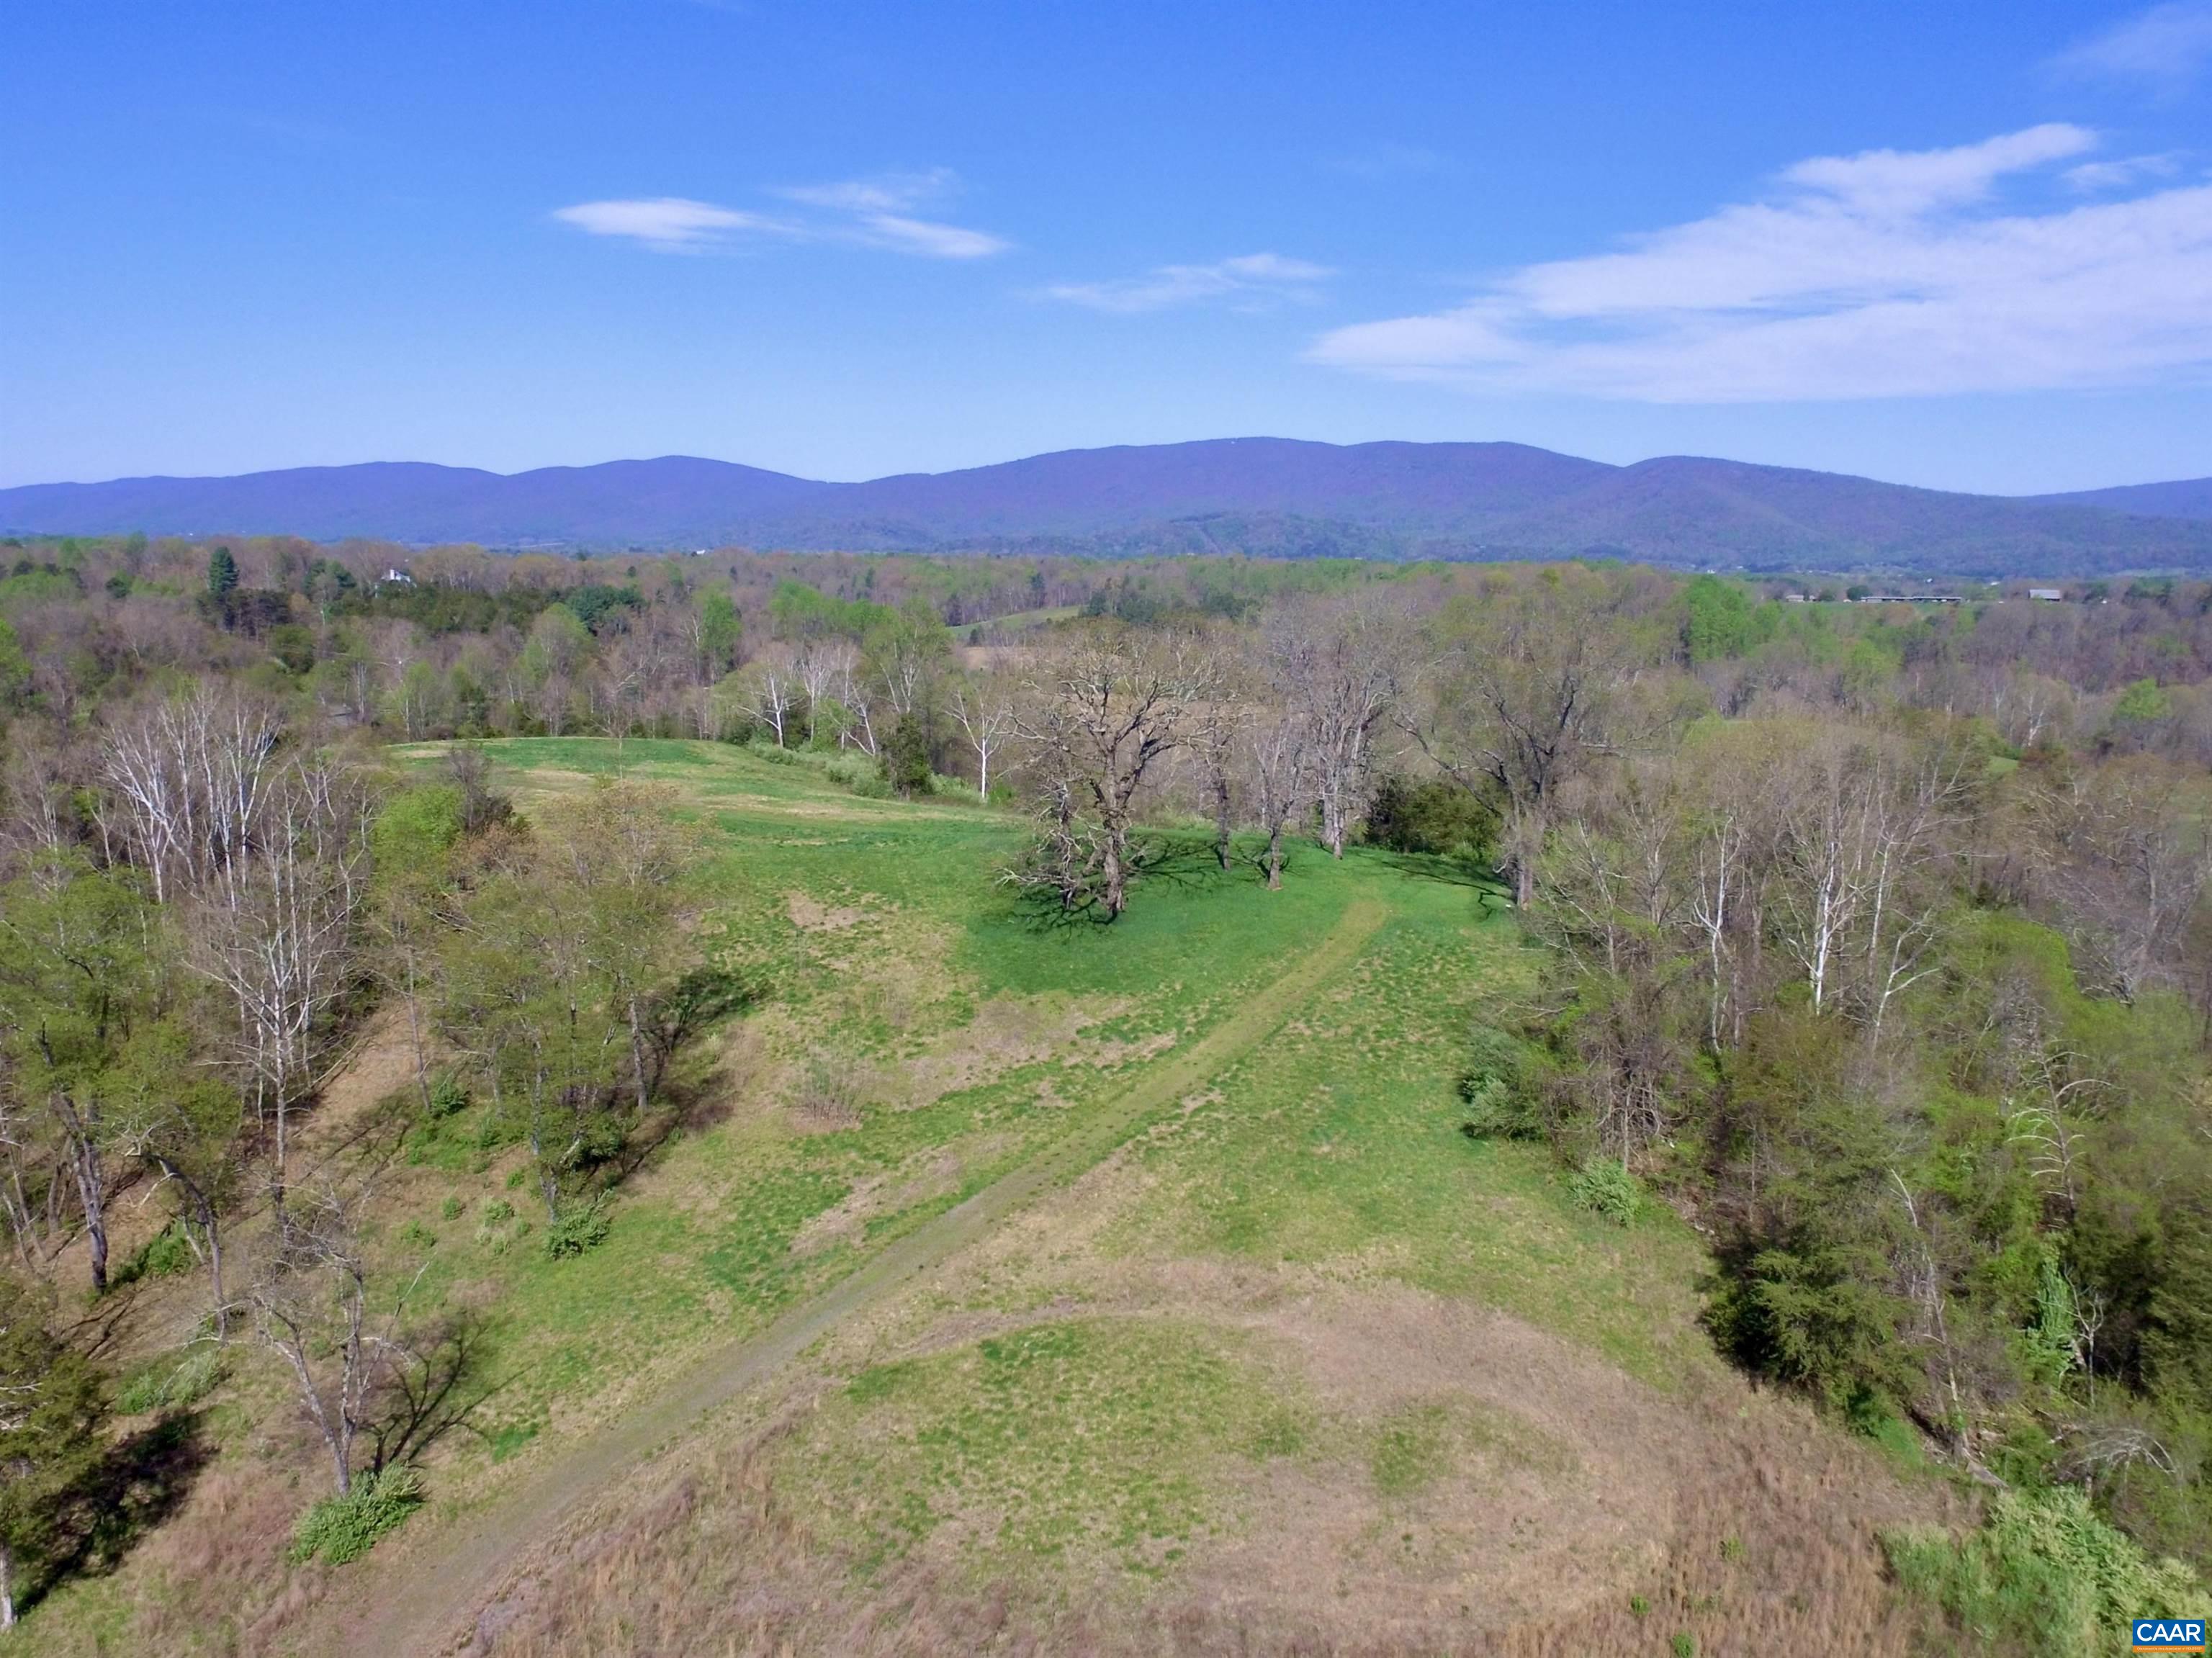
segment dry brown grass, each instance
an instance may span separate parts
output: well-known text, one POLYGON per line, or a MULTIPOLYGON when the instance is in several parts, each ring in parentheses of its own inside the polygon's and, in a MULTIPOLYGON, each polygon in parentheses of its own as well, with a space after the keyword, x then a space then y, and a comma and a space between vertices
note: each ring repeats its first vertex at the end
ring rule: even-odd
MULTIPOLYGON (((1169 1654, 1186 1655, 1489 1654, 1551 1658, 1602 1651, 1665 1651, 1674 1633, 1693 1636, 1701 1655, 1801 1650, 1895 1655, 1924 1649, 1922 1618, 1887 1583, 1875 1534, 1901 1521, 1953 1519, 1940 1492, 1899 1481, 1870 1448, 1816 1422, 1802 1406, 1716 1372, 1680 1396, 1650 1390, 1571 1344, 1485 1309, 1371 1284, 1332 1290, 1322 1277, 1242 1264, 1120 1261, 1117 1279, 1023 1311, 946 1310, 845 1333, 831 1368, 936 1353, 1045 1318, 1208 1318, 1248 1336, 1332 1418, 1370 1424, 1435 1400, 1475 1412, 1483 1440, 1436 1482, 1411 1495, 1379 1493, 1361 1462, 1291 1458, 1246 1467, 1227 1500, 1241 1518, 1154 1583, 1066 1570, 981 1576, 955 1551, 927 1546, 865 1576, 813 1522, 805 1491, 781 1488, 813 1395, 794 1394, 780 1429, 703 1448, 485 1615, 475 1650, 489 1658, 714 1655, 1169 1654)), ((1079 1239, 1087 1204, 1078 1192, 1059 1215, 1024 1219, 1079 1239)), ((1121 1183, 1098 1169, 1094 1188, 1121 1183)))
POLYGON ((1269 1599, 1256 1583, 1187 1581, 1138 1606, 1103 1588, 1043 1593, 1007 1581, 968 1582, 940 1565, 911 1560, 862 1582, 810 1532, 776 1491, 775 1434, 708 1452, 618 1524, 595 1533, 483 1615, 471 1651, 480 1658, 931 1658, 965 1653, 1244 1658, 1262 1655, 1379 1658, 1447 1653, 1515 1658, 1573 1658, 1596 1652, 1664 1651, 1674 1633, 1689 1633, 1705 1658, 1795 1651, 1901 1657, 1925 1649, 1923 1618, 1886 1582, 1872 1536, 1887 1503, 1868 1499, 1866 1461, 1857 1449, 1774 1412, 1677 1491, 1674 1525, 1645 1567, 1574 1608, 1527 1617, 1469 1602, 1377 1619, 1323 1616, 1269 1599))
POLYGON ((864 919, 865 911, 857 907, 825 905, 803 891, 793 890, 784 894, 786 912, 793 926, 804 932, 840 931, 852 927, 864 919))

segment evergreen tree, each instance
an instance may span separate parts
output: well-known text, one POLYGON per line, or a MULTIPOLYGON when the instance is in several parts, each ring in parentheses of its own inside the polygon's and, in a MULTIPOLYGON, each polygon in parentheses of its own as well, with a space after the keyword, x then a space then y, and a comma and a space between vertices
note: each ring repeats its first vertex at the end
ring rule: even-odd
POLYGON ((100 1375, 87 1357, 58 1340, 46 1322, 51 1297, 11 1277, 0 1276, 0 1629, 14 1625, 18 1591, 46 1562, 55 1543, 70 1491, 94 1466, 100 1453, 100 1430, 106 1409, 100 1375))
POLYGON ((927 740, 920 720, 910 714, 900 717, 891 733, 881 760, 884 778, 903 799, 928 793, 932 778, 927 740))
POLYGON ((209 556, 207 581, 209 592, 218 601, 224 600, 240 584, 240 575, 234 556, 226 545, 216 545, 209 556))

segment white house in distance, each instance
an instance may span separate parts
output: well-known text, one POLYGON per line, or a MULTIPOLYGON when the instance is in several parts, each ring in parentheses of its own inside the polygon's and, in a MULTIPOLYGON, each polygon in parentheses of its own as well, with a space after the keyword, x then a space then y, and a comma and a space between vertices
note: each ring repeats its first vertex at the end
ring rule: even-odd
POLYGON ((2032 587, 2028 590, 2027 596, 2031 600, 2047 602, 2061 602, 2063 598, 2063 591, 2057 588, 2032 587))

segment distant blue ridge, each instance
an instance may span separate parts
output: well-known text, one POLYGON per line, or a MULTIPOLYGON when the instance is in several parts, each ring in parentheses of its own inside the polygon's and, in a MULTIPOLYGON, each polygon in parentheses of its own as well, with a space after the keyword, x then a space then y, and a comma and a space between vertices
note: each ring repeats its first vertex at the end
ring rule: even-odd
POLYGON ((1374 443, 1343 446, 1261 437, 1059 452, 981 468, 840 484, 682 456, 502 474, 422 463, 386 462, 204 478, 149 477, 0 489, 0 531, 10 533, 295 534, 321 542, 365 537, 408 544, 662 549, 732 545, 811 550, 1072 553, 1109 556, 1242 550, 1257 556, 1481 558, 1613 556, 1695 568, 1771 569, 1887 567, 1939 575, 2212 570, 2212 478, 2026 499, 1932 491, 1836 474, 1680 456, 1617 466, 1513 443, 1374 443))

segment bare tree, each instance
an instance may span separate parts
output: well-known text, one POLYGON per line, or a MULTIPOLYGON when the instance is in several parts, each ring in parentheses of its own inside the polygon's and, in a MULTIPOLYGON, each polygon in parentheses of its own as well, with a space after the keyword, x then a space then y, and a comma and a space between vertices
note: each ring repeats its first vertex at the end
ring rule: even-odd
MULTIPOLYGON (((1028 685, 1032 705, 1016 729, 1028 752, 1026 764, 1044 798, 1045 838, 1054 845, 1047 880, 1064 881, 1079 872, 1087 883, 1095 873, 1095 899, 1110 921, 1126 908, 1139 793, 1162 756, 1188 744, 1194 736, 1194 707, 1216 692, 1218 670, 1187 637, 1143 635, 1110 626, 1085 632, 1039 662, 1028 685)), ((1062 885, 1062 902, 1073 902, 1073 889, 1062 885)))
POLYGON ((1778 775, 1781 788, 1776 914, 1780 939, 1804 971, 1813 1011, 1820 1013, 1844 987, 1856 994, 1871 1037, 1877 1039, 1893 999, 1923 975, 1940 910, 1949 896, 1940 881, 1929 884, 1930 864, 1943 853, 1942 832, 1954 821, 1967 786, 1967 751, 1940 742, 1911 744, 1887 733, 1824 726, 1807 732, 1778 775))
POLYGON ((281 1207, 288 1169, 289 1113, 312 1089, 326 1015, 351 982, 356 965, 357 926, 366 891, 370 797, 356 779, 339 768, 302 756, 288 761, 264 786, 251 840, 195 895, 187 960, 225 991, 234 1011, 234 1050, 258 1122, 272 1130, 272 1193, 281 1207))
POLYGON ((1593 573, 1546 571, 1541 579, 1509 583, 1449 605, 1438 626, 1445 652, 1431 705, 1407 726, 1443 770, 1469 789, 1487 784, 1502 803, 1507 828, 1506 862, 1520 906, 1526 908, 1535 897, 1538 864, 1560 790, 1596 756, 1617 751, 1616 722, 1638 654, 1601 580, 1593 573))
POLYGON ((270 1253, 248 1291, 256 1334, 290 1369, 302 1408, 325 1444, 337 1494, 345 1496, 353 1487, 356 1442, 369 1426, 370 1402, 381 1382, 407 1356, 398 1337, 412 1282, 385 1308, 372 1308, 367 1264, 356 1217, 362 1196, 343 1197, 333 1187, 319 1187, 279 1218, 270 1253))
POLYGON ((799 688, 798 677, 780 655, 764 654, 746 670, 748 710, 757 721, 773 731, 778 748, 787 747, 787 731, 799 688))
POLYGON ((2094 772, 2064 775, 2039 789, 2033 806, 2042 832, 2045 863, 2045 884, 2091 970, 2115 994, 2131 1001, 2149 986, 2173 975, 2185 928, 2212 874, 2212 841, 2173 768, 2144 756, 2109 763, 2094 772))
POLYGON ((1280 890, 1285 832, 1299 811, 1311 799, 1313 747, 1303 709, 1278 706, 1261 712, 1244 729, 1248 766, 1252 782, 1252 805, 1259 826, 1267 838, 1264 865, 1268 889, 1280 890))
POLYGON ((818 648, 835 674, 837 701, 848 715, 838 733, 840 747, 858 746, 871 756, 878 753, 875 697, 866 675, 862 672, 860 652, 849 641, 836 639, 822 641, 818 648))
POLYGON ((283 722, 272 707, 219 684, 202 682, 178 696, 151 704, 112 732, 106 748, 106 778, 123 805, 125 832, 136 859, 150 877, 157 902, 210 883, 246 849, 261 813, 263 795, 272 771, 283 722))
POLYGON ((806 738, 810 747, 817 740, 819 716, 841 672, 840 653, 830 648, 830 641, 816 640, 801 646, 792 666, 806 701, 806 738))
POLYGON ((1219 868, 1225 873, 1231 868, 1233 833, 1236 819, 1236 778, 1239 753, 1255 711, 1247 695, 1243 664, 1229 642, 1217 637, 1208 644, 1217 653, 1217 689, 1195 709, 1196 748, 1206 798, 1211 809, 1215 829, 1214 850, 1219 868))
POLYGON ((987 683, 957 686, 953 695, 952 711, 977 759, 979 798, 988 799, 992 755, 1001 751, 1014 733, 1015 711, 1012 699, 996 686, 987 683))
POLYGON ((1324 842, 1334 857, 1341 858, 1352 818, 1364 794, 1374 734, 1401 701, 1414 671, 1416 632, 1407 607, 1398 595, 1370 587, 1341 597, 1297 600, 1280 607, 1267 618, 1267 652, 1277 676, 1302 705, 1324 842))

